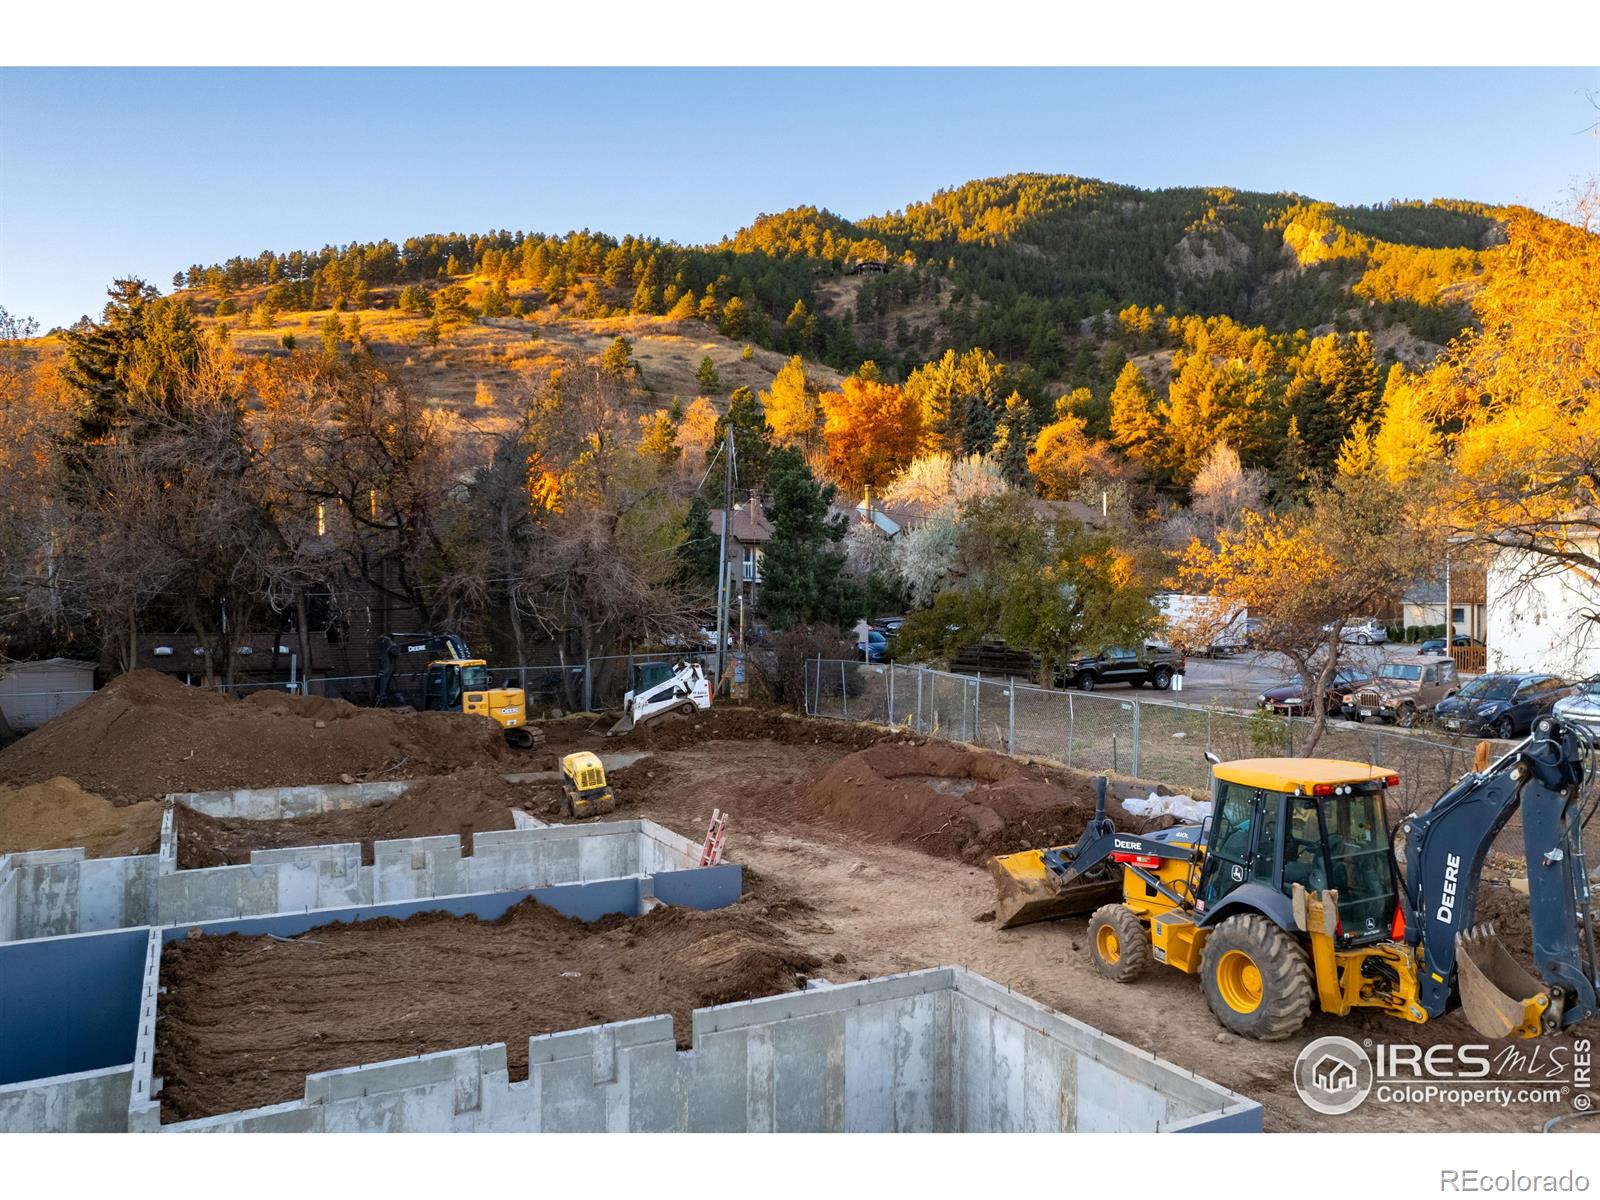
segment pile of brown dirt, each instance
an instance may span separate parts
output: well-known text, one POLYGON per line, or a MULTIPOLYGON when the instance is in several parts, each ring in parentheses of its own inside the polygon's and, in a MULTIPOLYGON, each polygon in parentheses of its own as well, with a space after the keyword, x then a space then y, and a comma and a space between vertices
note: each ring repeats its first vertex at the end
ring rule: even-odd
POLYGON ((414 713, 360 708, 343 701, 264 691, 242 700, 186 685, 157 672, 142 669, 120 676, 96 694, 0 752, 0 783, 26 784, 63 776, 119 805, 158 798, 173 792, 334 782, 344 774, 361 780, 443 774, 468 767, 502 763, 512 756, 497 725, 487 718, 447 713, 414 713))
POLYGON ((290 940, 240 936, 196 937, 168 944, 161 963, 162 1018, 157 1027, 156 1072, 166 1080, 161 1098, 164 1120, 175 1121, 300 1098, 309 1073, 486 1043, 505 1042, 512 1079, 526 1078, 528 1036, 669 1012, 681 1047, 689 1043, 692 1009, 793 990, 819 964, 747 905, 706 912, 665 907, 638 919, 615 916, 585 925, 527 899, 494 923, 430 912, 408 919, 323 926, 290 940))
POLYGON ((688 716, 669 713, 614 741, 622 748, 640 747, 666 750, 697 745, 713 739, 766 740, 786 745, 828 744, 861 748, 892 740, 917 745, 923 740, 885 726, 803 717, 776 707, 715 705, 709 711, 688 716))
POLYGON ((510 809, 542 807, 543 794, 532 785, 510 783, 492 769, 474 768, 446 776, 423 779, 395 799, 372 806, 277 820, 259 820, 210 817, 179 804, 175 810, 179 869, 249 863, 251 850, 360 841, 364 863, 373 863, 373 843, 377 840, 459 834, 466 854, 471 852, 473 832, 514 828, 510 809))
MULTIPOLYGON (((878 744, 830 764, 794 802, 797 812, 831 826, 938 855, 978 862, 992 855, 1063 844, 1076 840, 1095 811, 1095 789, 1092 776, 1028 763, 997 753, 969 750, 947 743, 878 744)), ((1139 832, 1173 824, 1170 816, 1149 820, 1128 815, 1114 798, 1108 798, 1107 813, 1120 829, 1139 832)))
POLYGON ((162 809, 159 801, 116 807, 100 796, 83 791, 72 779, 59 777, 17 788, 0 788, 0 852, 82 847, 90 858, 156 853, 158 849, 162 809))

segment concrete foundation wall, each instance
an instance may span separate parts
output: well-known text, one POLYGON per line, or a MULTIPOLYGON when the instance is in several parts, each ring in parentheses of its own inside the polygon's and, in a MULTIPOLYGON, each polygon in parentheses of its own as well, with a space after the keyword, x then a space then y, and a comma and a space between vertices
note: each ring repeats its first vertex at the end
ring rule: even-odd
POLYGON ((938 969, 700 1010, 694 1014, 693 1050, 677 1051, 670 1017, 662 1016, 531 1038, 528 1080, 510 1083, 504 1045, 479 1046, 310 1076, 300 1102, 168 1126, 167 1131, 331 1131, 766 1132, 1261 1129, 1259 1105, 956 967, 938 969))
POLYGON ((129 1062, 133 1056, 137 1000, 149 941, 145 930, 130 930, 0 944, 0 1086, 100 1070, 129 1062))
POLYGON ((26 1133, 69 1132, 121 1132, 128 1128, 129 1098, 133 1069, 130 1064, 115 1067, 0 1087, 0 1131, 26 1133))
POLYGON ((463 855, 459 836, 380 841, 374 845, 374 865, 363 867, 357 843, 254 851, 249 864, 179 871, 164 845, 163 854, 86 860, 81 849, 28 852, 0 858, 0 942, 149 925, 168 925, 472 893, 534 888, 694 869, 699 847, 651 821, 630 820, 567 826, 544 826, 476 834, 473 855, 463 855))

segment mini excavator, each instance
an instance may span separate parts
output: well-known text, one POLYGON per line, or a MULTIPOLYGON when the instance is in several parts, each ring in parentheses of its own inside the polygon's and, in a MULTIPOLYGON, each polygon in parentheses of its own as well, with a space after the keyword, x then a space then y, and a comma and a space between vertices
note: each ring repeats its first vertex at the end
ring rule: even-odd
POLYGON ((465 641, 454 633, 427 633, 384 636, 379 643, 383 657, 373 703, 380 708, 390 704, 396 697, 393 685, 397 661, 406 655, 425 653, 435 656, 424 671, 421 709, 425 711, 447 711, 490 717, 501 727, 508 743, 519 748, 532 748, 543 743, 542 732, 526 725, 526 697, 523 689, 495 687, 484 660, 473 657, 465 641))

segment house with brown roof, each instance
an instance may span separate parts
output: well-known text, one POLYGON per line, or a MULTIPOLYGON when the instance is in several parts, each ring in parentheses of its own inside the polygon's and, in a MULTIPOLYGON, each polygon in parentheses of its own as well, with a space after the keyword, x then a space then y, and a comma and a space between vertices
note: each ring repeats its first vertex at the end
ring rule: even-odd
MULTIPOLYGON (((753 492, 747 502, 733 506, 731 519, 727 519, 726 571, 740 584, 747 605, 755 606, 761 577, 761 560, 765 546, 773 534, 773 525, 763 510, 759 493, 753 492)), ((725 520, 725 509, 710 510, 709 525, 712 535, 721 542, 725 520)))

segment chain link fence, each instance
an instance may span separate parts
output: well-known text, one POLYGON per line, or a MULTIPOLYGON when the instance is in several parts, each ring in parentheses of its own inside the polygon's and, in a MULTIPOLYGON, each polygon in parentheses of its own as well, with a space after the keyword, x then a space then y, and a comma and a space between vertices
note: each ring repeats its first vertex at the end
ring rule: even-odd
POLYGON ((999 751, 1052 758, 1076 769, 1130 775, 1196 795, 1207 792, 1210 772, 1203 753, 1210 749, 1223 759, 1314 754, 1385 767, 1400 774, 1401 786, 1392 794, 1399 809, 1408 812, 1428 805, 1471 768, 1477 741, 1362 724, 1330 722, 1313 746, 1314 723, 1308 719, 1152 698, 1138 691, 1090 692, 1044 688, 1022 680, 965 675, 924 667, 817 658, 806 665, 806 712, 818 717, 883 723, 999 751))

